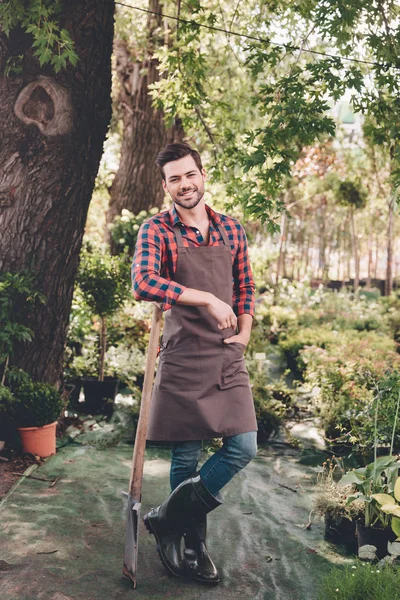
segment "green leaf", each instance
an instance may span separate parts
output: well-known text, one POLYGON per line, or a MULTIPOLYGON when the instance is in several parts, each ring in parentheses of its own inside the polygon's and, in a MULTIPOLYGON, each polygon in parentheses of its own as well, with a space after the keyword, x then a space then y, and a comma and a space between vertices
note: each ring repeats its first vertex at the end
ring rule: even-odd
POLYGON ((372 496, 371 497, 375 499, 380 505, 390 504, 392 505, 396 505, 396 503, 393 497, 387 494, 383 493, 378 493, 376 494, 372 494, 372 496))
POLYGON ((400 537, 400 518, 396 517, 393 517, 391 521, 391 526, 393 531, 397 537, 400 537))

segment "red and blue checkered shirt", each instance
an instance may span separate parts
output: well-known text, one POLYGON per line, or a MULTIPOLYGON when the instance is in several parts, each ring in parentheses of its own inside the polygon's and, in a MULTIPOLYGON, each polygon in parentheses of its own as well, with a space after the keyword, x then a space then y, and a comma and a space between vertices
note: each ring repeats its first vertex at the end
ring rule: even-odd
MULTIPOLYGON (((173 226, 180 223, 184 247, 204 246, 204 240, 199 230, 195 227, 183 225, 174 205, 171 209, 153 216, 142 225, 139 231, 132 267, 133 294, 136 300, 155 301, 160 302, 164 311, 171 308, 186 288, 173 280, 176 270, 178 250, 173 226)), ((233 281, 233 309, 237 316, 248 313, 254 316, 255 287, 248 256, 246 235, 242 226, 236 219, 215 212, 206 205, 206 209, 210 220, 210 246, 223 245, 223 239, 216 226, 224 228, 229 240, 231 249, 233 281)))

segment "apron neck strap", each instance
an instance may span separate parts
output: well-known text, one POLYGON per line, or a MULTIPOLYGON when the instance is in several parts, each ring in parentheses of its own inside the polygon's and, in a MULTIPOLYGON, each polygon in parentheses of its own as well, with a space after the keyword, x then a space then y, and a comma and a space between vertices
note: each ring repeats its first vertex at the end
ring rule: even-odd
MULTIPOLYGON (((182 226, 179 224, 175 224, 173 228, 175 233, 177 244, 178 247, 184 247, 181 228, 182 226)), ((220 234, 222 238, 224 245, 230 247, 230 245, 228 237, 224 228, 222 225, 218 226, 219 225, 215 225, 215 226, 217 230, 220 234)))

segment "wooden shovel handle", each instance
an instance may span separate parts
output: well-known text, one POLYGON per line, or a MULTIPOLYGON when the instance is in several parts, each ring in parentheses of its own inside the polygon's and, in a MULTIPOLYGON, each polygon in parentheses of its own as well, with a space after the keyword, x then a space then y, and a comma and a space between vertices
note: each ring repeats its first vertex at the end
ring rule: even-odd
POLYGON ((149 412, 154 376, 155 367, 162 320, 162 311, 156 304, 154 307, 152 321, 146 363, 140 410, 139 418, 136 432, 129 489, 131 497, 139 501, 141 500, 141 491, 146 441, 149 412))

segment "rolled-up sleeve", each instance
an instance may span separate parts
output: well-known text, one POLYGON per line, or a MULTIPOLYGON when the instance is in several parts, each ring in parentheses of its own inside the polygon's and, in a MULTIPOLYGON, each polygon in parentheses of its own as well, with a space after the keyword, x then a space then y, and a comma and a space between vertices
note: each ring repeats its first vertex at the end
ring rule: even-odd
POLYGON ((174 281, 166 278, 161 275, 163 254, 165 251, 163 239, 156 225, 151 222, 146 222, 141 227, 139 231, 131 270, 133 291, 134 299, 155 302, 160 302, 164 312, 171 308, 186 288, 174 281))
POLYGON ((233 309, 236 315, 247 314, 254 316, 255 296, 255 286, 250 264, 248 254, 248 249, 246 235, 242 226, 240 225, 238 250, 233 264, 233 309))

